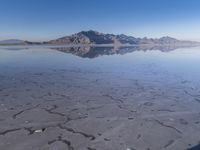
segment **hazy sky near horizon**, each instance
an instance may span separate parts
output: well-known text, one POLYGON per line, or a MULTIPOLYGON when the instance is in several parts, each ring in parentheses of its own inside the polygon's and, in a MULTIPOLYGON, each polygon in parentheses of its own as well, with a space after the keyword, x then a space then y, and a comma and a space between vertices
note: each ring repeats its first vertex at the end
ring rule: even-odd
POLYGON ((119 34, 121 33, 138 37, 146 37, 158 38, 162 36, 171 36, 180 39, 193 40, 200 41, 200 0, 0 0, 0 40, 13 38, 18 39, 38 41, 53 39, 78 32, 82 30, 96 30, 101 32, 119 34))

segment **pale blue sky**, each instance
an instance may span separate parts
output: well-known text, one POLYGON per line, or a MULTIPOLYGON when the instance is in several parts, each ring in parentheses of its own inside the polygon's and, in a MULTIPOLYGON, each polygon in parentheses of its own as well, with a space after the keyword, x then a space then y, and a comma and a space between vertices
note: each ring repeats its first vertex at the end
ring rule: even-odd
POLYGON ((13 38, 18 39, 38 41, 47 40, 56 38, 84 30, 96 30, 102 32, 119 34, 122 33, 138 37, 146 37, 144 36, 155 38, 168 35, 180 39, 193 40, 200 41, 200 0, 0 0, 0 16, 1 20, 0 31, 0 40, 13 38))

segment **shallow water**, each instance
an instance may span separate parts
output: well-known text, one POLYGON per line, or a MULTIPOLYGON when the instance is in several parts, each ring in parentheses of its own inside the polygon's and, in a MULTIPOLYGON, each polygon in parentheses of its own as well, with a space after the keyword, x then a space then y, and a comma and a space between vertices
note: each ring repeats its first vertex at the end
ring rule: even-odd
POLYGON ((58 149, 62 150, 65 148, 79 150, 101 150, 144 149, 159 150, 163 149, 178 150, 186 149, 199 144, 200 134, 200 68, 200 47, 191 48, 165 49, 156 48, 149 50, 147 49, 127 48, 119 49, 107 47, 77 48, 53 47, 0 47, 0 112, 0 149, 10 150, 37 149, 43 150, 52 149, 58 149))
MULTIPOLYGON (((131 77, 133 73, 138 73, 144 75, 150 73, 155 73, 161 77, 166 73, 170 76, 178 76, 182 78, 193 80, 200 75, 200 68, 199 70, 200 60, 199 58, 200 54, 200 48, 188 48, 178 49, 171 51, 167 52, 163 52, 159 50, 135 51, 131 53, 119 54, 106 55, 106 54, 96 57, 92 58, 83 58, 80 56, 73 55, 69 53, 64 53, 57 51, 53 49, 43 48, 39 48, 19 49, 15 50, 0 47, 0 64, 1 70, 9 70, 16 71, 29 69, 33 71, 36 71, 40 69, 44 70, 63 69, 77 69, 81 71, 98 71, 115 73, 116 72, 124 72, 129 73, 131 77), (13 70, 14 67, 17 70, 13 70)), ((102 51, 103 47, 99 50, 102 51)))

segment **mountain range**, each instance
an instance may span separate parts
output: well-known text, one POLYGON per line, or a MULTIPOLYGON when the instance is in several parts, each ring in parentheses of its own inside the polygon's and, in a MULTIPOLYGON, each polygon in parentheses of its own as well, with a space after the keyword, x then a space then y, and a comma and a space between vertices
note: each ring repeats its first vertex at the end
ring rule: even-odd
POLYGON ((84 31, 68 36, 46 42, 49 44, 91 44, 106 44, 125 45, 141 45, 145 44, 152 45, 175 45, 180 44, 178 45, 187 44, 196 44, 199 42, 185 41, 177 40, 177 39, 170 37, 166 36, 158 39, 148 38, 136 38, 132 36, 128 36, 123 34, 118 35, 101 33, 96 31, 88 30, 90 31, 84 31))
POLYGON ((166 36, 161 38, 136 38, 132 36, 129 36, 122 34, 117 35, 113 34, 107 34, 98 32, 96 31, 91 30, 87 31, 82 31, 69 36, 65 36, 60 38, 48 41, 40 42, 34 42, 19 40, 12 40, 14 39, 8 40, 0 41, 0 45, 31 45, 35 44, 37 45, 41 44, 60 45, 84 45, 103 44, 122 45, 187 45, 187 46, 191 45, 191 46, 200 44, 199 42, 187 41, 178 40, 174 38, 166 36))

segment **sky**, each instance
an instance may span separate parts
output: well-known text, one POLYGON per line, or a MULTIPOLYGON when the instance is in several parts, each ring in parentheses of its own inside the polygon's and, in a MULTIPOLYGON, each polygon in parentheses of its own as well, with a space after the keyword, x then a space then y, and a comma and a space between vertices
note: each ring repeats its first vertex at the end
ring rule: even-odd
POLYGON ((158 38, 164 36, 171 36, 179 39, 200 41, 200 0, 0 0, 0 40, 9 39, 17 39, 37 41, 44 41, 57 38, 75 33, 84 30, 94 30, 105 33, 124 34, 130 35, 136 37, 141 37, 158 38))

